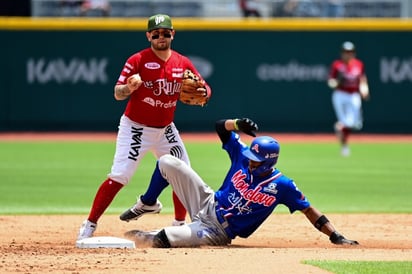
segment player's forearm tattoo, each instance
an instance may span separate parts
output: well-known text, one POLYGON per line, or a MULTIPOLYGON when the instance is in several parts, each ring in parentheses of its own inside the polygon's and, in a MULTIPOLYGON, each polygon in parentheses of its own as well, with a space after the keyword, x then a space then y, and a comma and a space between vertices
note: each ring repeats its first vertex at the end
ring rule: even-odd
POLYGON ((127 86, 128 85, 123 85, 121 86, 117 86, 115 90, 116 94, 117 97, 122 98, 127 98, 131 93, 127 86))

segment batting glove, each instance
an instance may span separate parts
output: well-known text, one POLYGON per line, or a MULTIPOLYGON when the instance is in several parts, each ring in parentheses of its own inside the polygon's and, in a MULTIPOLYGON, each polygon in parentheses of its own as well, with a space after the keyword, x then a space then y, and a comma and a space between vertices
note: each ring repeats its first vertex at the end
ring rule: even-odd
POLYGON ((235 123, 234 123, 236 131, 237 130, 239 130, 251 136, 256 137, 256 134, 253 132, 258 130, 258 128, 257 124, 250 119, 248 118, 243 118, 239 119, 235 119, 235 123))
POLYGON ((329 238, 332 243, 339 245, 346 245, 344 244, 351 245, 359 245, 359 243, 357 241, 353 240, 349 240, 347 239, 342 235, 336 231, 332 233, 329 238))

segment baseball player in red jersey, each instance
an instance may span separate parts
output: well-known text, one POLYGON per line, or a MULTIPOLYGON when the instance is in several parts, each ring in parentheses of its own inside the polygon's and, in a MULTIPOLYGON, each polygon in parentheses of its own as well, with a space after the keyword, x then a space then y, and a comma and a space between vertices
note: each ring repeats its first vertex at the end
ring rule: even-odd
MULTIPOLYGON (((180 90, 183 73, 186 69, 190 69, 202 79, 197 70, 188 58, 171 49, 171 44, 175 34, 170 17, 164 14, 157 14, 149 18, 146 36, 151 46, 132 55, 127 59, 114 88, 114 96, 116 100, 128 100, 127 106, 120 120, 116 144, 116 150, 111 171, 96 193, 88 218, 83 222, 78 235, 78 239, 91 237, 96 229, 97 222, 122 187, 127 185, 138 167, 141 160, 147 152, 152 151, 156 158, 169 153, 190 165, 189 158, 183 142, 173 121, 180 90)), ((120 219, 126 221, 132 220, 135 214, 144 203, 145 211, 160 212, 162 205, 159 200, 153 204, 149 204, 145 201, 141 201, 139 196, 137 203, 125 214, 120 215, 120 219)), ((179 225, 185 223, 186 210, 173 191, 173 197, 175 216, 174 225, 179 225)), ((205 83, 205 92, 209 98, 212 92, 209 85, 205 83)))
POLYGON ((340 143, 341 145, 341 154, 344 156, 349 156, 350 152, 348 144, 348 140, 350 133, 354 130, 361 130, 363 125, 362 108, 362 99, 366 100, 369 99, 369 89, 367 79, 363 62, 355 57, 355 47, 353 43, 349 41, 347 41, 342 44, 341 51, 341 59, 336 60, 332 63, 328 79, 328 86, 333 89, 332 100, 333 105, 337 119, 334 127, 340 143))

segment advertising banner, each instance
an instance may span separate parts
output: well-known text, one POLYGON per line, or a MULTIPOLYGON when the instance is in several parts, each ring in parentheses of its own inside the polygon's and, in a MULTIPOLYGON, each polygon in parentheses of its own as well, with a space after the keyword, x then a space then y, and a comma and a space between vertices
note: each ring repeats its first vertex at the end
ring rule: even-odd
MULTIPOLYGON (((356 45, 358 57, 365 63, 372 99, 364 103, 364 132, 412 133, 412 109, 410 105, 412 98, 412 31, 333 31, 305 30, 301 31, 247 30, 195 30, 177 31, 172 46, 174 50, 190 57, 214 92, 207 107, 193 107, 178 103, 175 122, 182 131, 212 131, 215 119, 234 117, 250 117, 257 121, 263 130, 282 132, 332 132, 335 119, 331 101, 331 91, 326 84, 330 63, 340 57, 340 45, 348 39, 356 45)), ((69 30, 0 30, 2 43, 0 75, 0 130, 116 130, 119 119, 126 103, 117 101, 113 98, 113 88, 125 61, 131 54, 149 46, 144 30, 133 31, 69 30)))

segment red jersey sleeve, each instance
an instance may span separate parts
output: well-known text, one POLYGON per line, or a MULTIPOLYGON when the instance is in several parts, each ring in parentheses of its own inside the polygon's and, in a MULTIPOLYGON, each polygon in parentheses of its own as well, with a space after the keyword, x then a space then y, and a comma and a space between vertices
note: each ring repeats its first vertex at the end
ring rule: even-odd
POLYGON ((122 69, 119 77, 116 84, 126 84, 128 77, 137 73, 138 73, 139 69, 138 69, 140 61, 142 57, 141 53, 139 52, 129 57, 124 65, 123 69, 122 69))

